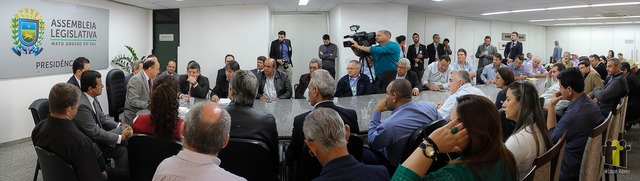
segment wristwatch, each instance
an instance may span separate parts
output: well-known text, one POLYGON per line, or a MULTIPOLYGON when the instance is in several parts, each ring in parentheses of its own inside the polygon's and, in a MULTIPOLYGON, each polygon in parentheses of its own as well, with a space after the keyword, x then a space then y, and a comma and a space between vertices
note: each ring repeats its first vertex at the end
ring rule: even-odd
POLYGON ((438 150, 433 145, 429 143, 422 142, 419 144, 419 148, 423 151, 422 152, 425 157, 433 159, 435 161, 437 157, 435 156, 438 154, 438 150))

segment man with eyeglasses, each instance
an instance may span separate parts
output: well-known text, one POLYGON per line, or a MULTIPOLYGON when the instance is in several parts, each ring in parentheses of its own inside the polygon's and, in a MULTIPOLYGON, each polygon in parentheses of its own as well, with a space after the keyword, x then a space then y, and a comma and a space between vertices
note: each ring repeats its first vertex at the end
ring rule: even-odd
POLYGON ((308 91, 307 87, 311 78, 310 76, 315 70, 322 69, 322 67, 321 60, 317 58, 314 58, 310 60, 309 65, 309 73, 304 74, 300 76, 299 82, 295 88, 295 99, 305 99, 306 94, 304 93, 308 91))
POLYGON ((421 86, 416 73, 410 70, 410 61, 406 58, 401 58, 397 64, 397 68, 394 72, 394 70, 385 71, 379 81, 376 81, 373 86, 374 88, 374 92, 379 94, 382 93, 386 93, 386 88, 390 83, 392 81, 398 79, 405 79, 410 81, 412 89, 411 88, 411 93, 413 96, 417 96, 421 90, 421 86))
MULTIPOLYGON (((543 109, 548 111, 549 109, 548 110, 549 103, 552 97, 555 93, 556 92, 560 90, 560 83, 557 78, 558 75, 561 71, 566 69, 566 68, 562 62, 557 62, 559 63, 555 63, 549 72, 548 76, 546 77, 545 88, 546 88, 544 92, 540 95, 540 98, 544 98, 545 101, 543 105, 543 109)), ((557 115, 562 115, 562 110, 567 107, 570 103, 569 101, 565 100, 561 100, 555 105, 554 109, 557 115)))
POLYGON ((360 74, 360 70, 361 64, 356 60, 351 60, 348 64, 347 70, 348 74, 342 77, 338 82, 336 90, 334 97, 347 97, 363 95, 368 95, 373 93, 373 88, 368 76, 360 74))

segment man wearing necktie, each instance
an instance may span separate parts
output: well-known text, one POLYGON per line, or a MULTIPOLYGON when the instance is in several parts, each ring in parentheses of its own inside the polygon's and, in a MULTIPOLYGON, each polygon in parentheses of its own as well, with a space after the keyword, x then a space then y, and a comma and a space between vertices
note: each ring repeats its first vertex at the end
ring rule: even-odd
POLYGON ((517 41, 519 37, 518 33, 514 31, 511 35, 511 42, 509 42, 507 43, 504 51, 504 55, 507 63, 513 62, 513 61, 517 55, 523 55, 523 46, 521 42, 517 41))
POLYGON ((123 116, 123 123, 131 125, 133 120, 136 116, 137 112, 143 109, 148 109, 148 101, 152 90, 151 87, 153 84, 153 80, 158 74, 160 65, 155 59, 149 58, 143 63, 143 71, 140 72, 132 77, 129 81, 127 85, 127 90, 125 102, 125 106, 123 116))
POLYGON ((126 147, 122 144, 133 134, 130 125, 117 123, 105 115, 96 97, 102 94, 103 86, 100 73, 93 70, 89 70, 82 73, 81 78, 81 91, 83 92, 80 96, 80 102, 77 113, 73 121, 82 132, 94 142, 95 142, 104 154, 105 158, 114 158, 117 168, 124 169, 128 169, 128 156, 126 147))
MULTIPOLYGON (((181 75, 178 80, 179 83, 180 93, 179 97, 183 99, 188 99, 191 97, 205 99, 209 90, 209 79, 199 73, 201 72, 200 66, 196 61, 190 61, 187 67, 187 74, 181 75)), ((224 88, 218 88, 218 90, 225 90, 223 91, 216 91, 215 87, 213 92, 212 90, 212 96, 215 96, 219 98, 227 98, 228 84, 228 80, 227 83, 222 83, 222 85, 216 85, 217 88, 219 86, 224 88)), ((222 78, 226 80, 226 77, 222 78)))

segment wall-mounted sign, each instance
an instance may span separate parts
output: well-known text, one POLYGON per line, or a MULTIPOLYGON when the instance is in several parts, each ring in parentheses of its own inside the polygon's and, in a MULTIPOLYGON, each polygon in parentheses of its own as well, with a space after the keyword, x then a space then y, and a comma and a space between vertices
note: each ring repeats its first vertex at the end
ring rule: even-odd
MULTIPOLYGON (((502 33, 502 41, 511 41, 511 33, 502 33)), ((526 34, 518 34, 518 41, 526 41, 526 34)))
POLYGON ((158 40, 161 41, 174 41, 174 34, 159 34, 159 36, 158 40))
POLYGON ((44 1, 5 1, 0 8, 0 28, 0 44, 0 52, 4 55, 0 59, 0 78, 23 77, 42 75, 65 73, 71 74, 73 60, 78 57, 87 57, 91 63, 91 69, 104 69, 108 68, 109 59, 108 55, 109 39, 109 11, 104 9, 58 2, 44 1))

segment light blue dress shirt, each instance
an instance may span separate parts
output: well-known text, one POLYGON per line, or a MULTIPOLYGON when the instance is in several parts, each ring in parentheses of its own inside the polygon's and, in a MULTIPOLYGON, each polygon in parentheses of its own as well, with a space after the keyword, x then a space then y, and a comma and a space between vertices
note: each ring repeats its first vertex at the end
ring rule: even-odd
POLYGON ((445 119, 449 117, 452 110, 457 104, 457 98, 464 95, 475 94, 473 95, 478 95, 486 97, 486 96, 483 91, 473 86, 469 83, 465 83, 454 93, 447 98, 438 111, 441 117, 445 118, 445 119))
MULTIPOLYGON (((491 64, 489 64, 484 67, 481 76, 480 76, 483 82, 493 81, 496 80, 497 68, 494 67, 493 63, 491 64)), ((501 67, 505 67, 507 66, 501 63, 500 66, 501 67)))

